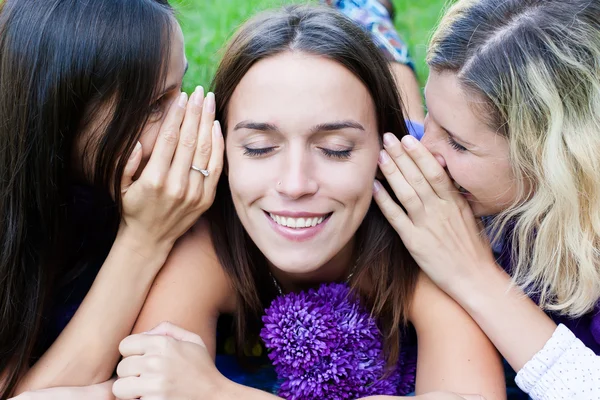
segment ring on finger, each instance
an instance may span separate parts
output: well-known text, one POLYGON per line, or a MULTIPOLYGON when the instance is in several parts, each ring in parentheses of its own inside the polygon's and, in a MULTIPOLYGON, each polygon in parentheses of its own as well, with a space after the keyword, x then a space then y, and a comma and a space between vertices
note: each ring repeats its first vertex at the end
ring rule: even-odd
POLYGON ((205 169, 202 169, 194 165, 191 165, 191 170, 197 171, 197 172, 201 173, 204 177, 208 177, 209 175, 209 171, 205 169))

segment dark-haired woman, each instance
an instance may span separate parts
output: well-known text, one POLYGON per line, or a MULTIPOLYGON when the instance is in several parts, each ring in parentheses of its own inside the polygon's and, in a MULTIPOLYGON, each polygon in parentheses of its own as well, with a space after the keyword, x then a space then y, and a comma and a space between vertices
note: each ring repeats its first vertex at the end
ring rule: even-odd
POLYGON ((57 386, 88 385, 108 380, 119 358, 118 342, 130 333, 152 283, 175 242, 211 204, 221 168, 223 145, 219 127, 214 121, 215 97, 199 88, 189 97, 179 89, 187 66, 181 31, 166 0, 5 0, 0 8, 0 189, 0 316, 0 399, 23 391, 57 386))

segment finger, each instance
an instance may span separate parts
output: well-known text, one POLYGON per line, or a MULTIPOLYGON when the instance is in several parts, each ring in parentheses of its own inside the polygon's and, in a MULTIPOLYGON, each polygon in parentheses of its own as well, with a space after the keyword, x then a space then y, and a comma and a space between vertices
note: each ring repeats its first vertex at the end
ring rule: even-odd
MULTIPOLYGON (((207 169, 212 149, 212 129, 214 122, 216 106, 215 97, 213 93, 209 92, 205 98, 198 136, 198 141, 193 158, 193 165, 201 169, 207 169)), ((203 175, 197 171, 190 171, 191 175, 190 184, 194 187, 200 187, 204 179, 204 175, 203 175)))
POLYGON ((375 179, 373 189, 373 196, 383 214, 392 226, 402 237, 403 232, 408 232, 413 226, 413 225, 410 219, 402 209, 392 198, 381 184, 375 179))
POLYGON ((142 173, 141 178, 151 177, 161 182, 165 180, 171 165, 175 151, 178 145, 181 126, 185 113, 188 98, 186 93, 181 93, 176 101, 173 102, 164 121, 161 126, 158 136, 148 163, 142 173))
POLYGON ((145 333, 151 335, 162 335, 170 337, 178 340, 183 341, 194 343, 205 347, 204 343, 198 335, 188 331, 171 323, 167 322, 163 322, 156 327, 145 333))
POLYGON ((133 182, 133 178, 139 167, 142 159, 142 144, 138 141, 133 150, 125 166, 121 183, 121 188, 122 192, 125 192, 133 182))
POLYGON ((137 355, 139 356, 147 354, 155 354, 160 352, 166 348, 173 339, 165 336, 142 334, 131 335, 122 340, 119 345, 119 351, 123 357, 128 357, 137 355))
POLYGON ((117 367, 116 373, 119 378, 123 378, 131 376, 140 376, 144 371, 144 360, 145 356, 136 355, 132 355, 124 358, 120 361, 117 367))
POLYGON ((157 384, 155 379, 143 377, 135 377, 131 377, 121 378, 115 381, 112 388, 112 392, 115 397, 122 400, 145 398, 148 394, 155 393, 157 384))
MULTIPOLYGON (((203 110, 204 94, 204 89, 199 85, 192 95, 188 103, 183 123, 180 132, 180 137, 171 168, 169 182, 176 184, 179 188, 186 189, 187 187, 190 174, 190 168, 196 149, 199 138, 199 127, 203 110)), ((186 190, 182 192, 186 194, 186 190)))
POLYGON ((212 130, 212 142, 213 142, 211 155, 207 169, 210 171, 210 175, 204 181, 203 193, 202 200, 212 204, 215 197, 218 182, 223 169, 224 159, 224 140, 221 126, 219 121, 215 121, 212 130))
POLYGON ((390 157, 386 150, 380 151, 379 164, 381 170, 397 198, 405 208, 413 220, 421 216, 424 212, 424 206, 422 200, 417 194, 415 190, 408 182, 394 161, 390 157))
POLYGON ((447 200, 455 198, 460 195, 458 191, 454 185, 446 172, 435 158, 423 144, 410 135, 406 135, 401 142, 406 152, 411 158, 420 170, 435 192, 439 197, 447 200))
POLYGON ((412 159, 396 136, 390 133, 386 133, 384 136, 384 148, 397 165, 400 171, 407 181, 413 188, 419 197, 424 202, 429 199, 438 197, 425 177, 422 172, 412 159))

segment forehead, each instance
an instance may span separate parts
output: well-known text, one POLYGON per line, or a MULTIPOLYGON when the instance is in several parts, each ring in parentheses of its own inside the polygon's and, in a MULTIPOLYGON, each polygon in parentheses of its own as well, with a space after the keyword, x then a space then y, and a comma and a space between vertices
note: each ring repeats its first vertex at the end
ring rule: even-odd
POLYGON ((187 60, 185 56, 183 33, 179 24, 174 18, 171 19, 170 46, 170 57, 168 61, 167 81, 167 85, 180 82, 183 73, 187 64, 187 60))
POLYGON ((229 108, 229 120, 234 121, 250 119, 279 124, 290 125, 309 120, 311 124, 323 122, 318 118, 325 118, 329 121, 339 119, 356 119, 363 123, 370 123, 375 117, 373 101, 365 85, 345 67, 337 62, 324 57, 297 52, 286 52, 260 61, 251 67, 242 79, 234 91, 229 108))
POLYGON ((459 134, 471 142, 475 142, 479 133, 493 133, 486 121, 488 116, 482 114, 486 108, 482 106, 484 100, 475 94, 465 91, 455 73, 431 71, 425 89, 425 96, 428 112, 434 121, 449 131, 459 134))

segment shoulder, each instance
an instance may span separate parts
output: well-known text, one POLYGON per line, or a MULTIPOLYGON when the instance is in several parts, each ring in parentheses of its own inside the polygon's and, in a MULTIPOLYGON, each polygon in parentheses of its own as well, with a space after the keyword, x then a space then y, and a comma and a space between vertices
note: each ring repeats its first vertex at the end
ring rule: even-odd
POLYGON ((163 321, 168 321, 197 333, 198 329, 193 329, 210 320, 215 319, 221 314, 233 313, 236 305, 236 295, 230 280, 228 276, 221 266, 212 243, 209 226, 205 220, 202 219, 176 243, 165 264, 155 279, 139 319, 136 324, 136 331, 143 331, 151 328, 163 321))

